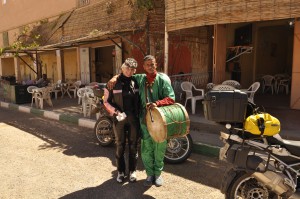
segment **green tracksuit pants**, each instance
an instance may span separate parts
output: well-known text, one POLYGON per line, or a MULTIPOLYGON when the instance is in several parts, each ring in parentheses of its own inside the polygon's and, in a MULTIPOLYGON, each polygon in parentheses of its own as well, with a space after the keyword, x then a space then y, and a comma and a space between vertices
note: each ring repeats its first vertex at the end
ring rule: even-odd
POLYGON ((167 141, 165 140, 164 142, 160 143, 155 142, 150 135, 145 124, 141 123, 142 136, 141 145, 141 154, 142 160, 148 177, 149 176, 160 176, 164 166, 164 157, 167 146, 167 141))

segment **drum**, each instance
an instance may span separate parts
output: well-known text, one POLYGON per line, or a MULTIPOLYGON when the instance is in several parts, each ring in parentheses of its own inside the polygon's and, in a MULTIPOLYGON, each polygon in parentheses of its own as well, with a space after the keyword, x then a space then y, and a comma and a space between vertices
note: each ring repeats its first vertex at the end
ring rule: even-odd
POLYGON ((151 110, 153 121, 151 121, 150 111, 147 111, 146 118, 146 124, 149 132, 154 141, 158 142, 159 143, 171 138, 184 136, 189 133, 190 127, 190 122, 188 114, 185 108, 185 107, 178 103, 176 103, 168 106, 156 107, 151 110))

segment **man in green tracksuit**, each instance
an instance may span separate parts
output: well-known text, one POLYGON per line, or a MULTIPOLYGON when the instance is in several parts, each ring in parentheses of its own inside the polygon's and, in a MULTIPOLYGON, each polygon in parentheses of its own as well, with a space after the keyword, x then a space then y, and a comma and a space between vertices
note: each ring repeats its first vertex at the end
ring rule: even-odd
MULTIPOLYGON (((147 175, 147 177, 144 183, 145 186, 151 186, 154 182, 156 186, 160 186, 164 183, 161 174, 164 164, 164 157, 167 146, 167 141, 160 143, 155 142, 150 135, 147 129, 145 118, 147 110, 154 108, 152 107, 170 105, 175 103, 175 96, 174 91, 171 85, 171 81, 167 75, 162 73, 158 73, 156 70, 157 65, 155 57, 151 55, 144 56, 144 62, 143 67, 146 73, 147 74, 138 74, 134 75, 135 80, 136 80, 139 87, 141 109, 140 107, 140 123, 142 132, 141 151, 141 155, 142 159, 147 175)), ((114 78, 107 83, 112 85, 117 81, 114 78)))
POLYGON ((156 69, 157 65, 154 56, 148 55, 144 58, 144 62, 143 66, 146 74, 137 74, 134 76, 139 86, 141 105, 140 116, 140 121, 142 133, 141 150, 141 155, 144 166, 147 174, 147 178, 143 185, 147 186, 151 186, 154 181, 156 186, 160 186, 163 184, 163 180, 161 174, 164 164, 164 157, 167 146, 167 141, 160 143, 156 143, 152 138, 149 133, 147 129, 145 117, 147 112, 146 109, 151 109, 156 106, 164 106, 174 104, 175 100, 175 95, 169 77, 165 74, 161 73, 157 73, 156 69))

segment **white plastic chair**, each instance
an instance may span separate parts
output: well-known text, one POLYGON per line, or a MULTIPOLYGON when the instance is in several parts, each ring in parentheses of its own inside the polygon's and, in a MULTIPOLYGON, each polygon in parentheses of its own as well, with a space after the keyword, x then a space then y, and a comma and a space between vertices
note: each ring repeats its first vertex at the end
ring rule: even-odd
POLYGON ((286 78, 284 79, 279 80, 279 82, 277 86, 278 86, 277 89, 277 94, 278 94, 281 88, 285 89, 287 95, 289 92, 290 78, 286 78))
POLYGON ((274 76, 270 75, 266 75, 262 77, 262 82, 263 80, 262 85, 262 92, 264 93, 266 89, 266 88, 270 88, 273 95, 274 89, 274 85, 275 81, 274 83, 275 79, 274 76))
POLYGON ((73 92, 74 96, 74 98, 76 98, 78 89, 79 89, 81 85, 81 81, 79 80, 73 83, 73 84, 69 89, 69 91, 73 92))
POLYGON ((247 93, 248 97, 248 101, 252 102, 253 104, 254 102, 254 96, 256 92, 259 88, 260 86, 260 82, 255 82, 247 89, 242 89, 240 90, 246 93, 247 93))
POLYGON ((84 87, 86 88, 80 88, 77 92, 77 94, 78 98, 82 100, 82 110, 84 117, 88 116, 90 117, 92 109, 92 108, 94 101, 94 94, 92 89, 90 88, 84 87))
POLYGON ((239 82, 234 80, 226 80, 222 82, 222 85, 227 85, 232 86, 237 89, 240 89, 241 86, 239 82))
POLYGON ((62 87, 61 82, 62 84, 61 80, 58 80, 57 83, 54 84, 52 92, 56 93, 55 94, 55 99, 57 99, 58 93, 61 92, 62 94, 62 87))
POLYGON ((204 98, 204 89, 196 89, 196 87, 190 82, 184 81, 186 82, 182 82, 181 85, 182 90, 186 93, 186 97, 185 104, 184 106, 186 107, 187 102, 190 98, 191 102, 192 110, 192 114, 195 114, 196 105, 196 101, 199 100, 205 99, 204 98), (193 88, 196 91, 200 91, 201 93, 201 95, 194 96, 193 93, 193 88))
MULTIPOLYGON (((53 88, 51 87, 45 87, 45 90, 43 94, 43 100, 45 100, 48 104, 49 106, 53 107, 53 104, 51 98, 51 94, 53 90, 53 88)), ((41 106, 41 109, 43 109, 43 103, 41 106)))
POLYGON ((28 86, 27 88, 27 92, 32 94, 32 96, 31 107, 32 107, 34 100, 36 102, 37 99, 35 93, 34 95, 33 89, 39 88, 36 86, 28 86))
POLYGON ((51 87, 41 87, 43 88, 38 88, 34 90, 34 94, 35 94, 37 101, 36 105, 37 103, 38 108, 43 109, 44 101, 45 100, 48 104, 49 106, 53 107, 52 101, 51 98, 51 94, 53 90, 53 88, 51 87))
POLYGON ((220 84, 215 86, 211 89, 214 90, 224 90, 222 91, 227 90, 236 90, 236 88, 232 86, 228 85, 227 85, 220 84))
POLYGON ((84 96, 84 94, 86 90, 86 88, 81 88, 77 90, 78 102, 78 104, 81 104, 81 101, 84 96))
POLYGON ((214 83, 208 83, 206 87, 208 92, 210 90, 216 85, 214 83))
POLYGON ((98 82, 92 82, 88 84, 88 86, 92 86, 92 87, 98 84, 98 82))
POLYGON ((274 90, 277 94, 278 92, 278 87, 280 80, 287 78, 286 77, 286 75, 284 74, 275 74, 274 77, 274 90))

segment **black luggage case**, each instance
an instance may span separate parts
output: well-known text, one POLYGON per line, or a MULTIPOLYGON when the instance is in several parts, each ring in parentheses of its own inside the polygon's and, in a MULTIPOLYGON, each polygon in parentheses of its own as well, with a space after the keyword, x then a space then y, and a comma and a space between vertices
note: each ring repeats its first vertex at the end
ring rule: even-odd
POLYGON ((234 123, 243 122, 245 118, 248 100, 247 94, 238 90, 223 91, 217 90, 212 90, 206 93, 203 101, 203 105, 204 115, 206 119, 217 122, 223 122, 234 123))

